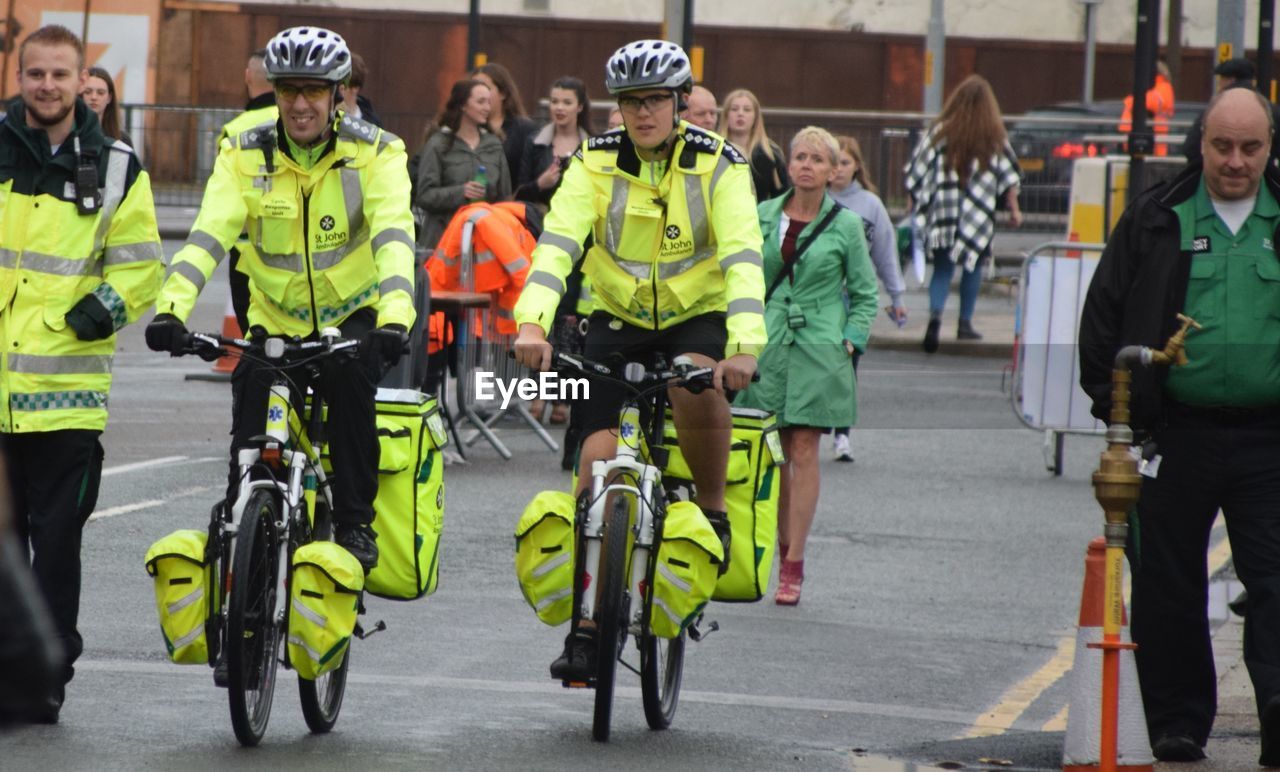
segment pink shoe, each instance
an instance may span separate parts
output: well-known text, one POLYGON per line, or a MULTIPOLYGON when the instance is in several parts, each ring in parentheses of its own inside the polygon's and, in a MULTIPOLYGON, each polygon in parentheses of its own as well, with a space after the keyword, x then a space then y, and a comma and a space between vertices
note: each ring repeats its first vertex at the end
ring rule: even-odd
POLYGON ((803 578, 804 560, 794 561, 783 559, 781 563, 779 575, 779 585, 775 594, 775 604, 793 606, 799 603, 803 578))

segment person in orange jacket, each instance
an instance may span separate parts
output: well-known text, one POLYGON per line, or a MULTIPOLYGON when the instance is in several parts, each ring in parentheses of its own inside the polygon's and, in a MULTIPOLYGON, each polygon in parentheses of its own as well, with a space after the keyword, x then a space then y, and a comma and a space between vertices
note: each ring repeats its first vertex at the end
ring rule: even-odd
MULTIPOLYGON (((1169 121, 1173 118, 1175 106, 1175 97, 1168 67, 1163 61, 1158 61, 1154 85, 1146 92, 1145 105, 1155 133, 1159 135, 1167 135, 1169 131, 1169 121)), ((1118 131, 1125 133, 1131 131, 1133 98, 1131 93, 1125 97, 1118 131)), ((1169 153, 1167 143, 1157 142, 1155 148, 1155 156, 1165 156, 1169 153)))

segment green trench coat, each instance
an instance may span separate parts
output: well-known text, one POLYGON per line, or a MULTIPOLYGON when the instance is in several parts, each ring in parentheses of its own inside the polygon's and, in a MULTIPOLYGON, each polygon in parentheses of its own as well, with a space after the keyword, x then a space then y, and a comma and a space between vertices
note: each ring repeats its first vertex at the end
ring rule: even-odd
MULTIPOLYGON (((765 307, 768 343, 759 360, 760 381, 738 396, 738 405, 776 412, 780 426, 845 427, 856 422, 856 383, 843 342, 847 340, 864 352, 878 302, 877 284, 860 217, 847 209, 838 214, 800 257, 791 280, 782 280, 765 307), (804 327, 793 328, 788 321, 797 306, 804 314, 804 327), (850 303, 847 311, 842 293, 847 287, 850 303)), ((789 194, 761 203, 758 208, 763 244, 765 286, 770 288, 783 268, 780 246, 779 221, 789 194)), ((825 195, 819 214, 800 234, 798 246, 806 244, 810 233, 836 203, 825 195)))

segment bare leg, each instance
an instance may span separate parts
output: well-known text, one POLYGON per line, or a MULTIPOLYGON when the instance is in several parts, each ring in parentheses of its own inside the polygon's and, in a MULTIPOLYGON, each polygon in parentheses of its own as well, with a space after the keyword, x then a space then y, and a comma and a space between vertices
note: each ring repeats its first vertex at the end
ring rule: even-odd
POLYGON ((820 471, 818 463, 818 451, 821 432, 816 429, 792 427, 782 429, 780 433, 789 467, 781 480, 779 511, 779 530, 788 546, 788 554, 783 556, 786 560, 797 561, 803 560, 806 543, 815 515, 820 483, 820 471))
MULTIPOLYGON (((669 392, 681 452, 688 464, 697 490, 696 503, 705 511, 725 512, 725 481, 732 426, 729 405, 723 396, 710 389, 696 395, 684 389, 672 388, 669 392)), ((713 367, 716 363, 708 357, 698 354, 688 354, 697 367, 713 367)))

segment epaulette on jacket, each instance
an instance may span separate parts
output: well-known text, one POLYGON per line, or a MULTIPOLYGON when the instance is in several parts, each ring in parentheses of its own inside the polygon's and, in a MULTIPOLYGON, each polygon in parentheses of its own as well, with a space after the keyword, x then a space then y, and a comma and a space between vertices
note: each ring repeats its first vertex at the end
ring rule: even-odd
POLYGON ((616 150, 621 147, 623 136, 626 130, 622 128, 616 128, 597 136, 593 137, 588 140, 588 150, 616 150))
POLYGON ((372 123, 344 114, 339 125, 338 134, 340 138, 370 144, 375 141, 379 128, 372 123))
POLYGON ((237 137, 237 144, 240 149, 252 149, 273 148, 276 143, 276 123, 271 121, 244 131, 237 137))
POLYGON ((687 147, 691 147, 698 151, 710 154, 714 153, 723 140, 694 126, 687 126, 681 137, 687 147))
POLYGON ((722 156, 728 158, 731 162, 739 164, 749 164, 748 160, 730 141, 724 140, 723 146, 722 156))

